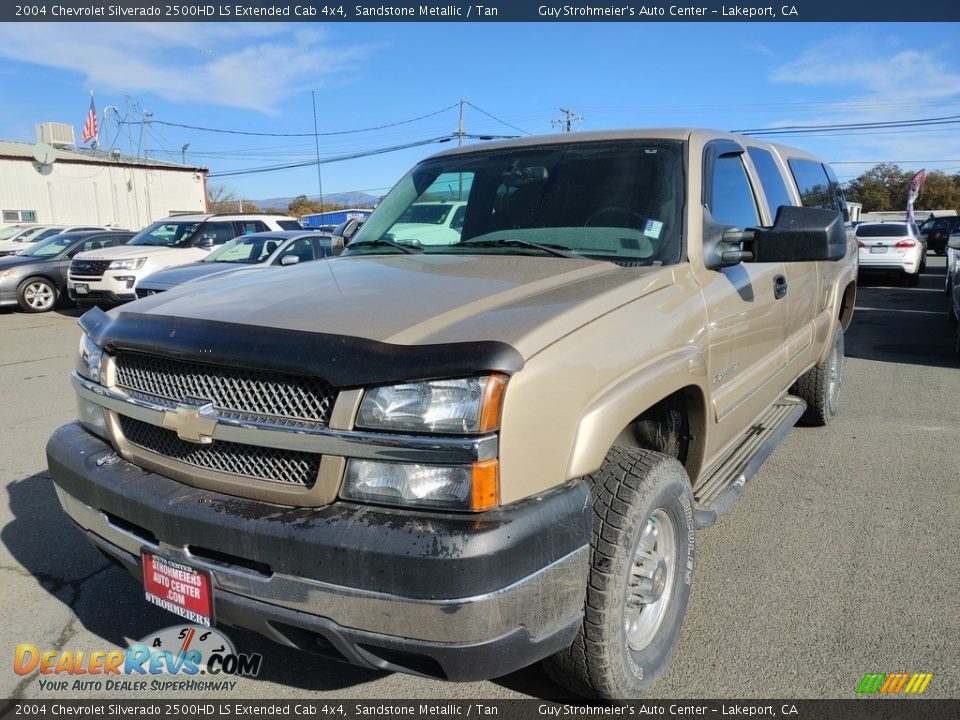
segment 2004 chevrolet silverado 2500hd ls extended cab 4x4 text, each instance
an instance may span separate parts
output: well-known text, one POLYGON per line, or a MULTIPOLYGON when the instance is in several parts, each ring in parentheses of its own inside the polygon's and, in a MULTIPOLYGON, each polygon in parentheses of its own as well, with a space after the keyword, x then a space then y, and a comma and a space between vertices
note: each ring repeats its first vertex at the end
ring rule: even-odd
POLYGON ((844 225, 845 203, 830 167, 808 153, 718 131, 665 129, 564 135, 484 144, 439 154, 419 163, 387 196, 340 257, 274 274, 239 275, 192 294, 186 286, 112 311, 86 313, 74 382, 80 420, 58 430, 47 445, 48 462, 63 508, 97 547, 144 581, 147 598, 202 624, 216 622, 253 629, 281 643, 366 666, 456 680, 496 677, 545 658, 551 676, 581 693, 608 698, 638 697, 662 674, 677 642, 696 564, 696 529, 714 522, 796 421, 826 425, 836 414, 842 379, 844 329, 852 319, 856 282, 856 248, 844 225), (459 239, 399 237, 390 230, 412 203, 466 201, 459 239), (162 584, 170 569, 192 592, 172 593, 162 584))

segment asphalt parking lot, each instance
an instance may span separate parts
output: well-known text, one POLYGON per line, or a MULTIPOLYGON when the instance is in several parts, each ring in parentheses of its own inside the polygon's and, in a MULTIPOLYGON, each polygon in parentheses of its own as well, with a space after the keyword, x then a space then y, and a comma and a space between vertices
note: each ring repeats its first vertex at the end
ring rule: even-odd
MULTIPOLYGON (((841 415, 828 429, 795 428, 718 524, 699 535, 699 566, 678 652, 655 693, 660 698, 850 697, 866 672, 932 672, 926 696, 960 698, 960 553, 956 552, 960 517, 960 361, 953 351, 955 328, 947 322, 942 259, 931 256, 918 288, 901 288, 888 278, 862 279, 855 318, 846 338, 846 366, 841 415)), ((40 689, 35 675, 20 677, 11 670, 15 644, 29 641, 43 650, 109 650, 178 622, 177 618, 145 603, 139 584, 99 556, 60 511, 45 465, 44 446, 53 429, 75 417, 69 380, 79 335, 75 309, 36 316, 0 309, 0 436, 3 442, 0 475, 6 496, 0 512, 0 696, 21 698, 58 697, 40 689)), ((535 667, 485 683, 452 684, 368 671, 293 652, 250 634, 227 630, 241 651, 263 653, 263 672, 222 696, 284 700, 299 698, 462 698, 561 697, 566 694, 535 667)), ((72 697, 117 697, 117 693, 71 692, 72 697)))

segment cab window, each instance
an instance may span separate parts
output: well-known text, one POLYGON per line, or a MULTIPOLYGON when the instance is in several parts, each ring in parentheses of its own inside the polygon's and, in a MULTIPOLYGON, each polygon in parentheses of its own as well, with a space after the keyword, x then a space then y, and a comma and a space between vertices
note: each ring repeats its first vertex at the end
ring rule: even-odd
POLYGON ((713 165, 710 194, 708 206, 715 221, 740 228, 755 227, 760 224, 756 201, 743 163, 739 154, 731 154, 718 157, 713 165))

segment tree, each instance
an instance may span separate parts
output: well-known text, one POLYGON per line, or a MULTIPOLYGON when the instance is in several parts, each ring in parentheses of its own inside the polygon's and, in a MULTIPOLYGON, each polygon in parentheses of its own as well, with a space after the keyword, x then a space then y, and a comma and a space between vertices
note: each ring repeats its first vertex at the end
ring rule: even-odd
MULTIPOLYGON (((905 210, 906 206, 910 181, 915 173, 904 171, 896 164, 880 163, 848 183, 845 194, 848 201, 862 203, 864 212, 898 210, 905 210)), ((951 177, 940 171, 929 171, 919 197, 914 204, 915 210, 960 209, 960 184, 956 176, 951 177)))
POLYGON ((210 184, 207 189, 207 201, 209 212, 234 212, 239 211, 240 199, 236 191, 223 184, 210 184))

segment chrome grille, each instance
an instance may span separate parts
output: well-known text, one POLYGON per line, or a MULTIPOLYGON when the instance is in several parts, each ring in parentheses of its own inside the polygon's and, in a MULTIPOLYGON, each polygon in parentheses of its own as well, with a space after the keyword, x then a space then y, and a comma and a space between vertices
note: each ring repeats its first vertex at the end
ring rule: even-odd
POLYGON ((107 260, 88 260, 76 259, 72 261, 69 272, 70 276, 85 277, 102 277, 104 273, 109 266, 111 261, 107 260))
POLYGON ((267 371, 205 364, 121 351, 116 356, 117 384, 125 389, 170 406, 189 399, 208 400, 224 416, 240 419, 277 420, 282 424, 295 425, 300 424, 327 425, 337 393, 327 382, 320 378, 267 371))
POLYGON ((117 415, 120 428, 127 442, 150 452, 199 468, 264 481, 307 487, 312 487, 318 476, 321 454, 283 450, 216 440, 209 444, 198 444, 180 440, 176 432, 125 416, 117 415))

